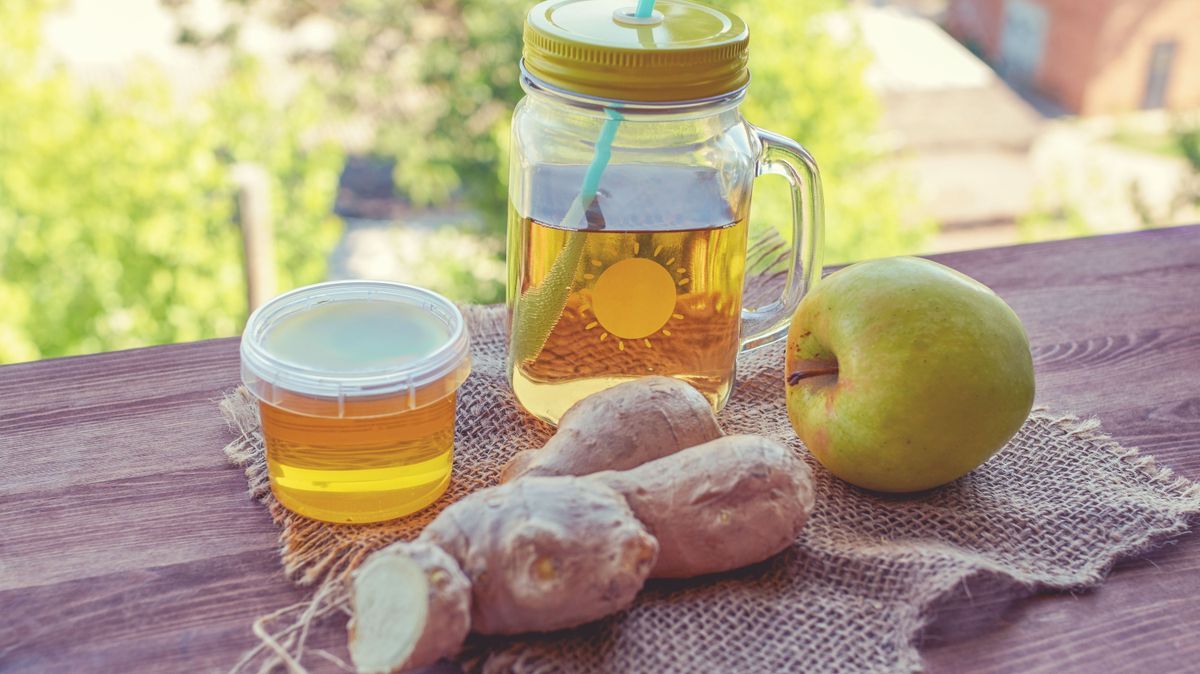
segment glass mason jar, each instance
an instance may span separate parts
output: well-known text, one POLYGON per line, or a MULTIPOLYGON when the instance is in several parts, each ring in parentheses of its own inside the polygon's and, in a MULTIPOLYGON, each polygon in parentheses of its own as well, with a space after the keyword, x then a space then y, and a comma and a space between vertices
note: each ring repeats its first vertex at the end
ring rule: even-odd
POLYGON ((548 0, 532 8, 525 25, 522 84, 527 95, 516 107, 512 123, 507 255, 509 328, 508 375, 518 402, 529 412, 553 424, 578 399, 621 382, 648 375, 667 375, 690 382, 719 410, 731 395, 738 352, 771 343, 785 335, 789 318, 806 290, 819 278, 822 229, 821 186, 815 161, 799 143, 750 125, 738 111, 749 80, 746 25, 736 15, 683 0, 660 0, 650 18, 636 18, 631 0, 548 0), (766 174, 782 175, 792 187, 792 222, 783 235, 751 236, 748 220, 754 178, 766 174), (743 293, 763 289, 762 279, 781 281, 761 306, 744 307, 743 293))

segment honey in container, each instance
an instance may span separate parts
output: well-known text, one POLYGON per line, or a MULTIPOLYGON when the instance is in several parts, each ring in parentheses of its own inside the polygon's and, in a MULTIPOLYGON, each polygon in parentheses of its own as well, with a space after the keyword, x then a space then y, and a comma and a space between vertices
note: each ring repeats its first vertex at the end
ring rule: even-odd
POLYGON ((241 345, 243 383, 258 399, 271 488, 279 502, 296 513, 329 522, 362 523, 391 519, 415 512, 436 500, 449 484, 453 458, 456 392, 470 371, 469 341, 463 317, 451 302, 432 292, 403 284, 369 281, 345 281, 310 286, 279 296, 253 313, 248 322, 241 345))

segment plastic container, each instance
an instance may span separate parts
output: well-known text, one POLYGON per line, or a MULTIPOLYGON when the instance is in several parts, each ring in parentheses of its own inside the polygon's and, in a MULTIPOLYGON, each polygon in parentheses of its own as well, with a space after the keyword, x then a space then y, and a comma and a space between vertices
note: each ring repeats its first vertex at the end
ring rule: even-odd
POLYGON ((456 392, 470 372, 469 339, 463 317, 453 303, 432 291, 396 283, 372 281, 343 281, 307 286, 277 297, 251 314, 241 342, 242 379, 247 388, 258 398, 271 487, 281 504, 299 514, 329 522, 360 523, 388 520, 418 511, 438 498, 449 484, 453 456, 456 392))

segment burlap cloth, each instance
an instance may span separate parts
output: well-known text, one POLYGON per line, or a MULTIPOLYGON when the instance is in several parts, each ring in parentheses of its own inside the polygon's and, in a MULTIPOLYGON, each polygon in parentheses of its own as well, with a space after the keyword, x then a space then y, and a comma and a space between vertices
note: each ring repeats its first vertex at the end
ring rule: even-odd
MULTIPOLYGON (((1002 578, 1014 594, 1040 589, 1077 589, 1095 585, 1118 558, 1134 554, 1187 529, 1189 518, 1200 511, 1200 487, 1102 434, 1095 422, 1036 411, 1009 445, 981 468, 947 487, 911 497, 885 497, 852 488, 814 465, 819 499, 811 520, 792 548, 764 563, 712 578, 649 583, 633 607, 614 617, 568 632, 501 640, 473 638, 461 662, 466 669, 494 672, 909 672, 922 666, 915 643, 937 600, 974 576, 1002 578)), ((256 671, 282 662, 295 672, 314 663, 344 667, 345 647, 322 651, 306 644, 310 624, 323 620, 345 621, 345 574, 368 553, 394 540, 412 538, 442 507, 474 490, 493 484, 503 463, 517 450, 542 445, 552 429, 520 413, 504 378, 505 339, 502 309, 471 307, 466 311, 473 339, 474 372, 460 392, 454 475, 449 491, 437 505, 407 520, 370 526, 331 525, 307 519, 283 510, 269 491, 255 405, 245 391, 233 392, 221 405, 238 437, 225 449, 231 461, 245 468, 251 494, 265 504, 281 530, 281 557, 287 574, 297 583, 317 586, 313 600, 261 618, 253 627, 264 643, 234 668, 256 671)), ((751 352, 740 360, 737 389, 719 419, 727 433, 760 433, 787 444, 812 461, 787 421, 783 396, 781 344, 751 352)))

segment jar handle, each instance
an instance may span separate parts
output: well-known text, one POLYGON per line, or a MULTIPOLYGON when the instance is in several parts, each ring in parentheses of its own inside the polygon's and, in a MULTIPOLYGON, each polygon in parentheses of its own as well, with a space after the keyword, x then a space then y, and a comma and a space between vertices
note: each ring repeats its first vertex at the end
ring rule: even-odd
POLYGON ((785 336, 792 316, 801 298, 820 278, 822 262, 821 253, 824 232, 822 188, 818 168, 811 154, 797 142, 778 134, 751 126, 751 130, 759 139, 762 147, 756 169, 756 177, 768 174, 780 175, 788 181, 791 193, 792 235, 785 286, 780 297, 767 305, 742 311, 741 348, 743 352, 769 344, 785 336))

